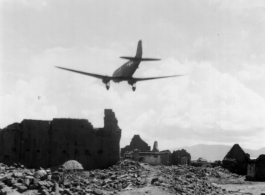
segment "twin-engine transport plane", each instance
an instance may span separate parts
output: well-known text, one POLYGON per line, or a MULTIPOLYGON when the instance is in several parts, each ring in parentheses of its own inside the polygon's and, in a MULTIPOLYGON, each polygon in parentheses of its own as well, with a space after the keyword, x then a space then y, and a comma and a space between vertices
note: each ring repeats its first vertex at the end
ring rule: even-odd
POLYGON ((121 57, 121 58, 129 60, 128 62, 127 62, 115 71, 112 76, 107 76, 96 74, 85 72, 69 69, 61 67, 56 67, 58 68, 73 72, 90 76, 100 79, 102 79, 102 82, 106 85, 106 89, 109 90, 111 80, 116 83, 118 83, 122 81, 126 81, 132 86, 132 90, 135 91, 136 87, 136 82, 149 80, 166 78, 170 77, 174 77, 181 76, 183 75, 176 75, 166 76, 156 77, 142 78, 138 78, 132 77, 136 70, 138 68, 141 61, 156 61, 161 59, 146 58, 142 58, 142 44, 141 39, 138 43, 137 51, 135 57, 121 57))

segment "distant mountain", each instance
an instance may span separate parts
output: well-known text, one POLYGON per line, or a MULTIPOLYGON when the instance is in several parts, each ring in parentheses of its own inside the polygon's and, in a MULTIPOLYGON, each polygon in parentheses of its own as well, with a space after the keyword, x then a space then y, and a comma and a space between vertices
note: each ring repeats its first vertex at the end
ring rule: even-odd
MULTIPOLYGON (((191 154, 191 156, 192 160, 196 160, 200 157, 201 157, 209 161, 221 160, 225 157, 228 152, 232 147, 233 146, 223 145, 211 145, 201 144, 197 144, 197 145, 186 147, 177 148, 170 150, 177 150, 184 149, 191 154)), ((261 154, 265 154, 265 147, 262 148, 258 150, 244 149, 243 147, 244 152, 249 153, 251 158, 256 158, 261 154)))

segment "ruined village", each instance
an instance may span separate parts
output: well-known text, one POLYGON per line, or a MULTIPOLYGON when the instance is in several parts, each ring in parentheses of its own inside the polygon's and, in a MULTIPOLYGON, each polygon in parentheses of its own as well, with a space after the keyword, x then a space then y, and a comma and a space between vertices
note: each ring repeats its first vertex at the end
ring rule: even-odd
POLYGON ((0 195, 229 195, 265 195, 265 0, 126 0, 0 0, 0 195))
POLYGON ((192 161, 191 156, 187 151, 183 150, 172 151, 168 150, 160 151, 158 147, 158 141, 154 141, 153 147, 149 146, 139 135, 134 135, 129 145, 120 149, 120 140, 122 136, 122 131, 119 127, 113 110, 105 109, 104 127, 95 129, 87 119, 53 119, 52 121, 24 120, 20 123, 13 123, 0 131, 0 195, 36 194, 41 195, 85 195, 94 194, 99 195, 110 194, 216 194, 258 194, 259 190, 263 190, 265 178, 265 155, 261 154, 257 159, 250 159, 249 154, 245 153, 239 145, 235 144, 223 159, 213 162, 209 162, 202 158, 192 161), (254 185, 256 189, 251 193, 249 188, 242 187, 254 185), (238 186, 230 189, 225 187, 230 185, 238 186))

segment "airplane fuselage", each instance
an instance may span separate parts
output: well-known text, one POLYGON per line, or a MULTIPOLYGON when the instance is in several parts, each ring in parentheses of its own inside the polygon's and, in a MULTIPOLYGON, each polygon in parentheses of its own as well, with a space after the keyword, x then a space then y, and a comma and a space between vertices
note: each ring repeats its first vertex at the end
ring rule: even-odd
MULTIPOLYGON (((132 78, 132 77, 136 70, 138 68, 141 61, 140 60, 138 61, 129 61, 127 62, 116 70, 113 74, 112 76, 114 77, 131 78, 132 78)), ((121 79, 113 79, 113 81, 117 83, 117 82, 121 82, 123 80, 121 79)))

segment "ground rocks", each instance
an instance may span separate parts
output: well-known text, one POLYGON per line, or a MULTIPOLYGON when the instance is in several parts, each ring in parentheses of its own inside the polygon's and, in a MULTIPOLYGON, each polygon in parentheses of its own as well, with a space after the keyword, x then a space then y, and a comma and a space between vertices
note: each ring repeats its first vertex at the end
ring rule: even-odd
POLYGON ((214 182, 223 178, 224 180, 231 179, 236 179, 240 177, 236 174, 232 174, 227 170, 220 167, 209 168, 186 166, 166 166, 162 165, 158 166, 152 166, 148 164, 138 162, 128 159, 121 161, 109 168, 101 170, 97 169, 89 171, 72 170, 68 170, 61 166, 55 171, 51 171, 50 169, 27 169, 20 165, 12 166, 7 166, 0 163, 0 180, 0 195, 9 195, 16 192, 16 195, 21 193, 29 195, 31 191, 33 194, 44 195, 87 195, 91 194, 102 195, 121 193, 125 191, 140 189, 147 187, 154 187, 159 188, 166 193, 169 192, 172 194, 199 194, 229 194, 229 192, 221 189, 221 188, 214 184, 212 179, 216 179, 214 182))
POLYGON ((45 170, 41 169, 42 170, 39 170, 34 173, 34 177, 38 179, 45 179, 47 176, 47 172, 45 170))
MULTIPOLYGON (((191 194, 219 194, 231 194, 230 192, 223 190, 212 183, 211 178, 220 178, 224 175, 218 173, 222 173, 222 171, 229 172, 220 167, 216 168, 203 168, 199 167, 181 166, 161 166, 163 165, 155 167, 158 176, 160 177, 155 177, 151 179, 151 184, 155 186, 160 186, 164 188, 170 189, 173 193, 177 193, 182 194, 180 193, 191 194)), ((234 177, 230 172, 229 177, 234 177)))
POLYGON ((60 166, 57 171, 52 172, 48 169, 46 170, 42 169, 36 170, 34 169, 18 168, 1 164, 1 181, 0 185, 1 191, 0 195, 4 195, 9 194, 10 189, 22 193, 28 190, 37 190, 40 195, 52 195, 67 194, 65 195, 84 194, 106 194, 122 190, 127 190, 141 187, 146 184, 147 171, 137 162, 130 160, 125 160, 119 162, 115 165, 107 169, 101 170, 84 171, 68 170, 60 166))
POLYGON ((13 166, 9 166, 2 164, 0 164, 1 169, 0 173, 0 177, 2 181, 0 185, 2 189, 2 194, 6 194, 7 189, 9 188, 16 192, 17 193, 22 193, 29 190, 40 190, 40 192, 43 188, 48 189, 54 185, 54 182, 50 181, 48 176, 50 173, 50 171, 41 169, 37 170, 33 169, 27 169, 23 166, 17 165, 13 166))

